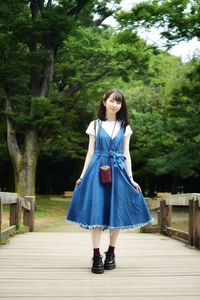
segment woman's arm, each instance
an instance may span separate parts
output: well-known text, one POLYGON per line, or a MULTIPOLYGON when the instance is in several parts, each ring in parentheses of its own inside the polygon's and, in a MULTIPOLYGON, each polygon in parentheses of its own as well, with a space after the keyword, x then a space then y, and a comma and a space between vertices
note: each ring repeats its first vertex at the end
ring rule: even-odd
POLYGON ((131 135, 129 135, 124 137, 124 148, 123 153, 126 158, 125 163, 126 169, 129 177, 134 187, 141 192, 141 189, 138 183, 137 183, 133 180, 132 171, 132 166, 130 154, 129 148, 130 140, 131 135))
POLYGON ((96 137, 92 135, 89 135, 89 140, 88 149, 84 164, 82 172, 80 178, 76 181, 76 185, 79 185, 80 183, 80 182, 85 174, 87 169, 94 154, 95 142, 96 137))
POLYGON ((123 152, 125 153, 123 153, 126 158, 125 163, 127 171, 128 174, 131 179, 132 175, 132 166, 130 154, 129 150, 130 136, 132 135, 127 135, 129 136, 125 136, 124 139, 124 150, 123 152))

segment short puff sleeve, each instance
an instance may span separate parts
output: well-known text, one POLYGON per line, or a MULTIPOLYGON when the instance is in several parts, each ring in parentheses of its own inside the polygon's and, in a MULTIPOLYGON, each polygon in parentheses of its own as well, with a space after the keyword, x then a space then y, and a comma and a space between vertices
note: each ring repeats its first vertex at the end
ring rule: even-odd
POLYGON ((133 132, 130 126, 131 125, 127 125, 125 131, 124 136, 132 135, 133 132))
POLYGON ((91 135, 96 136, 94 126, 94 121, 91 121, 88 127, 85 132, 89 135, 91 135))

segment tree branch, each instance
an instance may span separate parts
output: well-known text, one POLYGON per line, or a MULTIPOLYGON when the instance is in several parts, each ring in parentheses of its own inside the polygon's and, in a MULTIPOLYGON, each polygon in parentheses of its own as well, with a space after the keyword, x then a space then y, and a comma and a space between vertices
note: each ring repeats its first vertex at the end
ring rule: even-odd
POLYGON ((44 67, 44 74, 41 86, 41 90, 40 95, 42 97, 46 97, 48 94, 51 81, 52 83, 53 75, 53 67, 54 57, 54 53, 53 49, 49 49, 51 50, 48 50, 48 61, 47 61, 45 66, 44 67))
POLYGON ((47 7, 50 7, 52 4, 52 0, 48 0, 47 7))
POLYGON ((39 11, 41 11, 41 13, 44 7, 44 0, 30 0, 30 6, 32 19, 36 19, 39 11))
POLYGON ((113 12, 113 11, 110 10, 106 12, 98 19, 94 21, 96 22, 94 22, 96 26, 97 26, 101 25, 104 20, 109 17, 112 16, 113 12))
POLYGON ((76 6, 68 12, 68 15, 74 16, 78 16, 78 15, 82 10, 90 1, 91 0, 79 0, 76 6))

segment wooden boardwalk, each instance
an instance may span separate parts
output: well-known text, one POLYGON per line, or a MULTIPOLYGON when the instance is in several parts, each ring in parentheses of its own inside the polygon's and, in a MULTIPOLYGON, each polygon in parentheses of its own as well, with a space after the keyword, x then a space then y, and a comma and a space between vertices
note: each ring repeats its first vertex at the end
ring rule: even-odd
MULTIPOLYGON (((158 300, 195 300, 200 299, 200 251, 191 248, 182 242, 157 234, 145 234, 130 232, 121 232, 118 242, 116 252, 117 269, 110 271, 106 271, 102 274, 92 274, 90 270, 91 264, 91 244, 89 231, 82 231, 78 232, 63 232, 29 233, 14 236, 8 245, 0 246, 0 299, 9 300, 13 299, 28 300, 48 299, 53 300, 62 299, 113 300, 117 299, 158 300)), ((108 231, 102 233, 102 253, 107 249, 108 231)))

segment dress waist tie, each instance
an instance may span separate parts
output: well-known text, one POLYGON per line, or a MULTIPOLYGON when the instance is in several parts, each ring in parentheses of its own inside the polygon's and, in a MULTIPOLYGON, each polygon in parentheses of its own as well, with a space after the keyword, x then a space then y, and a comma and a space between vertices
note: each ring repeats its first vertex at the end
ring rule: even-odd
POLYGON ((124 162, 126 159, 126 158, 122 153, 118 152, 114 152, 113 150, 107 151, 102 151, 96 150, 94 154, 100 155, 104 157, 111 157, 112 160, 113 158, 114 167, 118 167, 117 166, 122 169, 124 168, 124 162))

